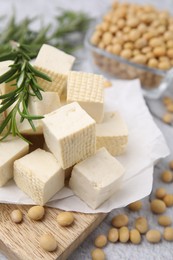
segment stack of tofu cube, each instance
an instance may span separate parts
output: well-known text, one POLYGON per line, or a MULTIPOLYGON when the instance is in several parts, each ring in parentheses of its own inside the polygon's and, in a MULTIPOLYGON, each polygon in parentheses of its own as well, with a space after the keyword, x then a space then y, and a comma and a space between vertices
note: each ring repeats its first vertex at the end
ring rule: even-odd
MULTIPOLYGON (((77 196, 92 208, 95 209, 112 196, 120 186, 124 173, 124 169, 118 160, 114 157, 123 153, 127 144, 128 138, 128 131, 125 123, 120 114, 116 111, 104 113, 104 80, 103 76, 84 72, 70 71, 75 59, 71 56, 49 45, 43 45, 35 61, 34 66, 52 78, 52 82, 48 82, 42 79, 38 79, 38 82, 45 91, 43 94, 43 100, 39 101, 34 97, 30 99, 29 106, 29 111, 33 114, 44 115, 44 119, 36 121, 36 132, 33 131, 27 122, 20 123, 19 119, 18 126, 22 134, 32 134, 36 135, 43 134, 45 140, 44 149, 39 148, 29 153, 29 145, 18 138, 10 137, 5 141, 0 142, 0 186, 5 185, 10 179, 14 178, 16 185, 30 197, 31 197, 36 204, 43 205, 59 191, 64 187, 66 178, 69 178, 69 186, 77 196)), ((3 86, 3 94, 10 89, 3 86)), ((9 108, 6 114, 10 112, 9 108)))

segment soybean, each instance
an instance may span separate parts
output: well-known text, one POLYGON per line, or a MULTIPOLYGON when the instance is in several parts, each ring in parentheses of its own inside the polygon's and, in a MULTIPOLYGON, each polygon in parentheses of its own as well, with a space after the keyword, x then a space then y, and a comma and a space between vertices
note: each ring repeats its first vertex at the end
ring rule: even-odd
POLYGON ((173 114, 167 113, 162 117, 162 121, 167 124, 171 124, 173 121, 173 114))
POLYGON ((149 230, 146 234, 146 238, 148 242, 153 243, 159 243, 161 239, 161 235, 160 231, 153 229, 149 230))
POLYGON ((130 210, 136 212, 134 211, 139 211, 142 207, 142 203, 139 199, 139 201, 134 202, 128 205, 128 207, 130 210))
POLYGON ((138 217, 135 221, 135 228, 142 234, 146 233, 148 230, 148 222, 146 218, 144 217, 138 217))
POLYGON ((167 193, 165 189, 161 187, 162 188, 157 188, 155 192, 155 194, 156 198, 161 199, 163 199, 167 193))
POLYGON ((114 228, 111 228, 108 233, 108 240, 113 243, 117 242, 119 238, 119 236, 118 229, 114 228))
POLYGON ((104 235, 99 235, 95 240, 94 244, 95 244, 96 247, 101 248, 105 246, 106 246, 107 242, 107 237, 104 235))
POLYGON ((98 248, 94 249, 91 253, 92 260, 105 260, 106 258, 104 251, 101 249, 98 248))
POLYGON ((51 252, 56 250, 58 245, 56 240, 52 234, 48 233, 44 234, 40 237, 40 246, 46 251, 51 252))
POLYGON ((40 206, 35 206, 31 207, 28 211, 28 217, 33 220, 37 221, 42 219, 45 213, 45 211, 44 207, 40 206))
POLYGON ((165 203, 161 200, 157 199, 155 199, 151 201, 150 207, 152 212, 156 214, 161 214, 165 212, 166 211, 166 207, 165 203))
POLYGON ((134 244, 140 244, 141 242, 141 236, 140 232, 136 229, 132 229, 131 231, 130 229, 130 241, 134 244))
POLYGON ((163 235, 164 239, 168 241, 173 241, 173 228, 171 227, 166 227, 164 230, 163 235))
POLYGON ((119 241, 123 243, 129 242, 128 241, 130 237, 130 234, 129 229, 125 226, 124 226, 120 228, 119 231, 119 241))
POLYGON ((163 199, 163 200, 167 207, 169 207, 173 206, 173 194, 169 194, 165 195, 165 197, 163 199))
POLYGON ((123 214, 120 214, 114 217, 113 218, 111 222, 114 227, 118 228, 128 225, 129 220, 127 215, 123 214))
POLYGON ((23 216, 22 212, 18 209, 14 210, 13 210, 10 215, 11 219, 14 223, 18 223, 17 224, 22 222, 23 218, 23 216))
POLYGON ((173 173, 171 171, 167 170, 166 170, 162 172, 161 177, 162 181, 166 183, 168 183, 172 182, 173 178, 173 173))
POLYGON ((165 227, 168 226, 170 226, 172 223, 172 221, 170 217, 166 215, 162 215, 158 217, 158 224, 165 227))
POLYGON ((63 212, 59 213, 57 217, 57 221, 60 226, 66 227, 72 225, 72 224, 74 221, 74 217, 72 213, 70 212, 63 212))

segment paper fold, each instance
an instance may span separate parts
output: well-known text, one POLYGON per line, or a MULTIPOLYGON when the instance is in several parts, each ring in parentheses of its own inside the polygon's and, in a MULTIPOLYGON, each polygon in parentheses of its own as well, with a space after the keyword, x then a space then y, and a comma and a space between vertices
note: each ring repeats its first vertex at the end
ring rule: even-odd
MULTIPOLYGON (((138 200, 146 196, 151 192, 153 176, 153 165, 161 158, 163 158, 169 155, 169 150, 163 135, 154 122, 152 117, 146 105, 142 95, 139 80, 128 81, 114 80, 112 83, 112 87, 105 89, 105 111, 119 111, 123 117, 127 124, 129 132, 129 142, 125 153, 117 158, 123 165, 126 170, 121 189, 107 201, 96 210, 90 209, 85 203, 75 196, 74 196, 72 191, 66 187, 56 194, 47 205, 65 210, 77 211, 86 213, 109 212, 113 209, 123 207, 134 201, 138 200)), ((0 203, 23 204, 34 204, 32 200, 15 186, 14 182, 10 181, 5 187, 0 188, 0 203)))

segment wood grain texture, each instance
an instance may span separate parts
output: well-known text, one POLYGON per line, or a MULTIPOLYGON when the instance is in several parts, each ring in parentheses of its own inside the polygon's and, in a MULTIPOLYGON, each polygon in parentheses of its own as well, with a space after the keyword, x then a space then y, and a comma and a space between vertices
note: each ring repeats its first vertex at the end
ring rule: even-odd
POLYGON ((83 241, 101 222, 106 216, 106 214, 90 214, 74 213, 75 218, 75 222, 72 226, 65 228, 59 226, 56 220, 56 217, 60 210, 51 208, 46 208, 46 213, 44 219, 41 221, 33 221, 28 218, 27 212, 30 206, 20 206, 12 205, 0 204, 0 251, 4 253, 10 260, 38 260, 42 259, 49 260, 65 260, 83 241), (42 234, 47 232, 52 233, 55 237, 58 243, 58 247, 56 251, 51 253, 45 251, 40 247, 39 243, 39 239, 42 234), (24 218, 22 224, 15 224, 11 221, 10 216, 11 211, 18 208, 23 212, 24 218))

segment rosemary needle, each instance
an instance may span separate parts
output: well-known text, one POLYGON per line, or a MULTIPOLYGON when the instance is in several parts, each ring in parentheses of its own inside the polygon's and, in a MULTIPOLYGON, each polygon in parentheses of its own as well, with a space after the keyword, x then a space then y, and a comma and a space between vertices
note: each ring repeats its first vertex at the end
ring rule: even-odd
POLYGON ((17 43, 13 41, 10 44, 12 50, 0 56, 0 61, 13 60, 13 64, 9 66, 9 70, 4 74, 0 76, 0 84, 14 81, 15 82, 12 86, 15 88, 10 92, 0 96, 1 103, 0 112, 1 113, 5 112, 9 107, 11 109, 9 113, 0 126, 0 136, 2 136, 1 141, 11 134, 14 136, 18 136, 26 141, 27 141, 21 134, 18 128, 17 120, 17 116, 20 115, 20 123, 27 119, 34 132, 36 130, 33 121, 43 118, 42 116, 37 116, 29 114, 28 106, 29 98, 32 96, 36 96, 40 100, 42 100, 42 96, 41 92, 44 90, 37 84, 37 77, 41 78, 48 81, 52 81, 49 77, 36 69, 30 64, 30 57, 32 52, 28 46, 17 43))

